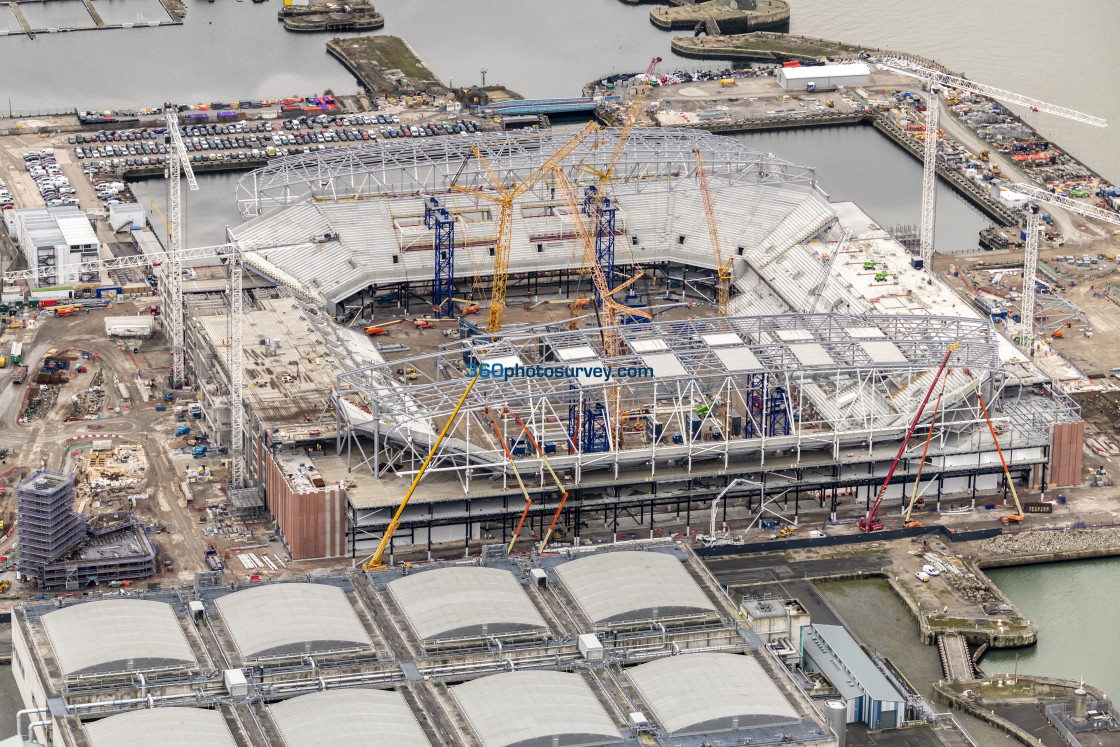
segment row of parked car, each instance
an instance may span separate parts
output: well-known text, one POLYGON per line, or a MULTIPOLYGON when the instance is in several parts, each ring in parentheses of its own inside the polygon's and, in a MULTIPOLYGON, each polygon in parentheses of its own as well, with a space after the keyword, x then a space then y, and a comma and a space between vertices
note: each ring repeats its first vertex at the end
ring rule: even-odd
MULTIPOLYGON (((344 140, 348 141, 376 139, 378 134, 384 139, 403 137, 428 137, 447 134, 465 134, 479 131, 480 127, 473 121, 465 119, 456 121, 413 125, 401 124, 397 115, 358 115, 349 117, 338 117, 324 116, 309 118, 305 116, 285 121, 283 125, 284 129, 296 133, 287 137, 295 139, 294 145, 300 142, 303 129, 310 131, 303 137, 310 142, 330 142, 344 140), (362 130, 358 126, 379 125, 376 132, 372 129, 362 130), (331 126, 337 128, 332 133, 331 126)), ((280 140, 276 144, 290 144, 280 140)), ((283 138, 286 133, 276 133, 283 138)))
POLYGON ((56 162, 53 148, 46 148, 39 151, 30 151, 23 154, 23 158, 26 170, 35 181, 41 195, 48 207, 75 206, 79 205, 75 190, 56 162))

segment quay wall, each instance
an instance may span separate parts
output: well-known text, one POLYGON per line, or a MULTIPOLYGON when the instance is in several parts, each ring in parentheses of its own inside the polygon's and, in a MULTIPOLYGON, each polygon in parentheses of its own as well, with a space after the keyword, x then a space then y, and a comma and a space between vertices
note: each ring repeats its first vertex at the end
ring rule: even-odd
MULTIPOLYGON (((769 11, 743 11, 737 14, 715 18, 721 34, 741 34, 764 30, 789 28, 791 13, 787 3, 782 7, 769 11)), ((682 9, 691 7, 687 4, 676 8, 656 8, 650 11, 650 20, 652 24, 664 30, 691 29, 698 23, 704 22, 711 16, 702 8, 698 8, 692 13, 682 9)))

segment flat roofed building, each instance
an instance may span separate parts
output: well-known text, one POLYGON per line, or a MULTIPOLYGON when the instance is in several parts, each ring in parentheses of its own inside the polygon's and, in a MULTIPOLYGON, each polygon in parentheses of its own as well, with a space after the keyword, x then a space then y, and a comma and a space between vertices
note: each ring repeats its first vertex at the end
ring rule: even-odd
POLYGON ((451 688, 452 695, 484 747, 586 747, 621 743, 621 733, 584 679, 579 674, 551 671, 519 671, 487 676, 451 688))
POLYGON ((205 747, 238 747, 220 711, 199 708, 177 707, 163 707, 130 711, 84 724, 90 747, 205 747))
POLYGON ((822 673, 839 692, 848 709, 847 723, 865 722, 872 730, 904 726, 905 720, 906 696, 895 687, 844 627, 836 625, 812 625, 801 629, 802 664, 805 669, 822 673))
POLYGON ((403 612, 414 632, 422 642, 436 639, 525 634, 538 634, 548 630, 546 623, 514 575, 508 571, 493 568, 471 567, 451 567, 415 573, 392 581, 387 586, 394 600, 403 612))
POLYGON ((555 570, 563 584, 587 616, 597 625, 604 625, 654 619, 714 614, 718 611, 676 556, 655 551, 622 551, 600 553, 558 565, 555 570))
POLYGON ((223 621, 243 659, 290 655, 335 650, 372 649, 372 641, 342 590, 335 586, 311 583, 274 583, 254 587, 220 597, 215 602, 223 621))
POLYGON ((713 733, 759 726, 771 726, 795 723, 800 720, 796 711, 758 663, 749 656, 725 653, 698 653, 666 658, 628 669, 627 675, 650 708, 659 724, 672 736, 713 733))
POLYGON ((195 657, 171 606, 162 602, 134 599, 112 599, 77 604, 45 614, 41 620, 63 676, 83 674, 180 666, 188 667, 196 665, 195 657))
POLYGON ((430 743, 402 694, 391 690, 343 689, 324 691, 301 696, 269 705, 267 709, 281 734, 286 747, 390 747, 430 747, 430 743))
POLYGON ((783 67, 777 69, 777 81, 784 90, 806 90, 808 83, 813 82, 818 90, 843 86, 864 85, 870 83, 871 69, 864 62, 813 66, 783 67))

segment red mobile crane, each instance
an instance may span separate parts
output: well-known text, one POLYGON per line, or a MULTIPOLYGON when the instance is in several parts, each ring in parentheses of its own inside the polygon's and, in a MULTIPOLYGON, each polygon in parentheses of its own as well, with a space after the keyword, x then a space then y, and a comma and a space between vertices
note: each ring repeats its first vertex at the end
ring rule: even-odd
POLYGON ((950 357, 960 344, 958 342, 950 345, 913 420, 900 444, 899 449, 879 491, 875 500, 866 517, 859 520, 859 529, 866 533, 882 530, 885 526, 875 518, 886 491, 908 442, 920 419, 936 385, 948 362, 950 357))

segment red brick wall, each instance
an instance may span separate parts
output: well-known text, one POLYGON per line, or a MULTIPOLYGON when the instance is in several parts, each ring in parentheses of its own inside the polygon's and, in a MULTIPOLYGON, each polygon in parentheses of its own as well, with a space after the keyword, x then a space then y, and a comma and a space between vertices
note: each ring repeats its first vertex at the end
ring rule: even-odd
POLYGON ((293 560, 342 556, 346 554, 346 542, 344 513, 345 503, 344 491, 338 487, 302 493, 293 492, 283 473, 269 452, 264 449, 261 455, 264 476, 266 505, 276 520, 280 530, 286 541, 293 560))
POLYGON ((1075 423, 1056 424, 1052 427, 1053 439, 1050 456, 1050 468, 1047 480, 1049 484, 1059 487, 1078 485, 1082 480, 1082 465, 1084 434, 1085 429, 1083 420, 1075 423))

